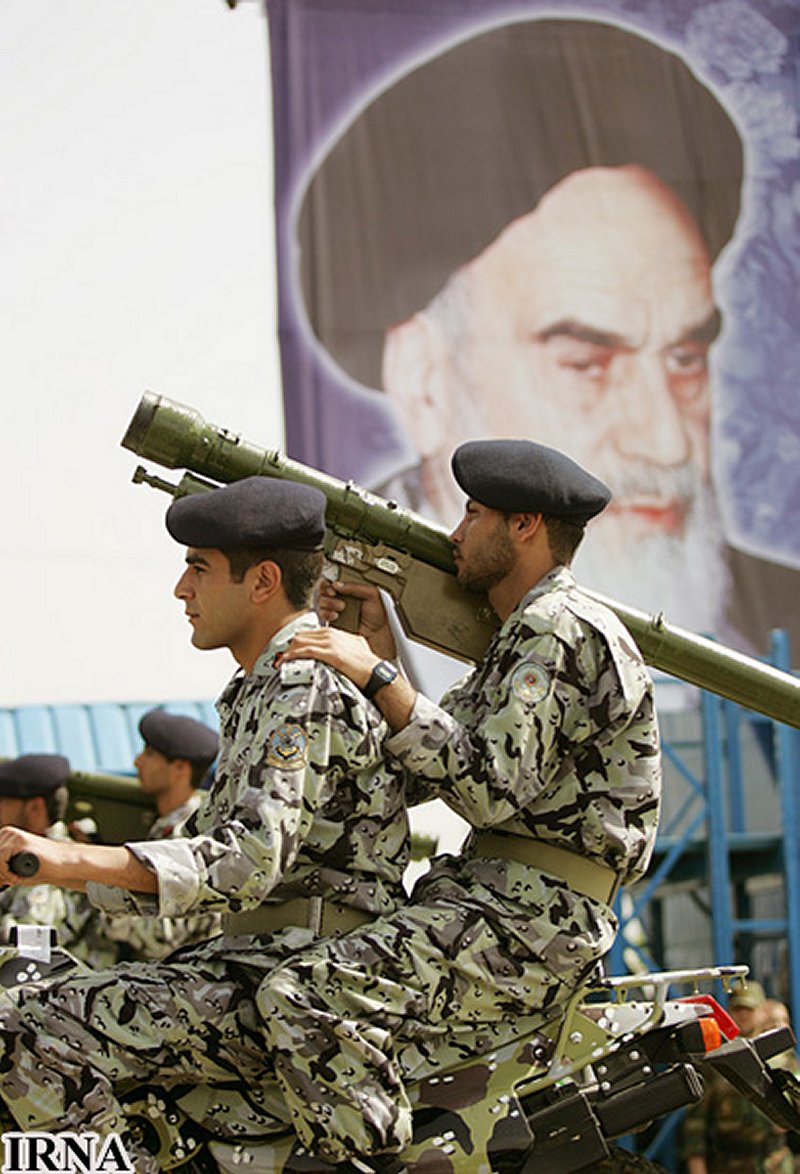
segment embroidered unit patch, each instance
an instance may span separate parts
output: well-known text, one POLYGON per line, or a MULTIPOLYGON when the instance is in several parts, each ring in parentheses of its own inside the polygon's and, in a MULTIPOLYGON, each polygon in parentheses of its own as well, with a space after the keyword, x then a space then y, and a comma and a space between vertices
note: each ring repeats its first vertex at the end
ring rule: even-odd
POLYGON ((536 703, 544 699, 550 688, 550 675, 542 664, 532 661, 528 661, 521 664, 514 670, 511 680, 511 691, 520 700, 526 703, 536 703))
POLYGON ((272 733, 267 750, 267 761, 268 765, 286 768, 304 765, 307 760, 307 752, 308 746, 306 734, 302 727, 294 723, 284 722, 272 733))

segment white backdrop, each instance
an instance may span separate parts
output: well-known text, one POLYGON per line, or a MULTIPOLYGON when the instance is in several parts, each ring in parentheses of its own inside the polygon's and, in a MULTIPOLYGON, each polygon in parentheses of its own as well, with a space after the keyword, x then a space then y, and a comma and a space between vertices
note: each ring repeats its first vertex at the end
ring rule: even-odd
POLYGON ((0 615, 2 619, 1 706, 46 702, 214 697, 235 666, 226 652, 202 653, 192 649, 181 606, 171 595, 184 555, 163 528, 167 496, 129 482, 137 459, 118 445, 143 391, 152 390, 196 407, 209 418, 271 448, 283 445, 275 326, 271 148, 266 21, 260 4, 242 4, 234 11, 218 0, 1 0, 0 147, 3 181, 0 187, 0 349, 2 408, 0 615))

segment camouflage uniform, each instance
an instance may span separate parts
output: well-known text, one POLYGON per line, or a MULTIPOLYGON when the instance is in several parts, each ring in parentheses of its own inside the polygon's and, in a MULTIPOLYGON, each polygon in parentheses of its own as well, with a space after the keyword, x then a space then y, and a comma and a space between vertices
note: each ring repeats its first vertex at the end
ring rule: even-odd
POLYGON ((713 1071, 704 1077, 706 1088, 703 1099, 686 1111, 683 1125, 682 1158, 704 1157, 709 1174, 794 1174, 794 1157, 786 1142, 786 1134, 755 1106, 750 1100, 743 1096, 721 1075, 713 1071))
MULTIPOLYGON (((562 1003, 612 944, 617 924, 612 909, 532 865, 476 855, 468 842, 461 857, 440 856, 415 888, 409 907, 335 942, 319 944, 266 977, 257 998, 264 1032, 303 1143, 334 1162, 352 1154, 398 1150, 410 1137, 410 1112, 402 1083, 431 1071, 435 1046, 449 1040, 462 1053, 515 1032, 519 1015, 547 1014, 562 1003)), ((631 637, 611 612, 577 589, 571 570, 560 566, 544 577, 522 600, 494 638, 480 667, 444 696, 440 707, 418 695, 409 725, 386 741, 388 750, 417 784, 417 799, 441 796, 476 828, 498 828, 563 847, 614 869, 624 883, 644 873, 655 839, 660 793, 660 756, 651 682, 631 637)))
MULTIPOLYGON (((9 941, 11 927, 18 924, 50 926, 55 929, 58 944, 89 965, 95 967, 109 966, 117 960, 117 948, 106 936, 101 918, 84 892, 73 890, 65 890, 53 885, 41 884, 27 887, 10 887, 0 891, 0 937, 4 943, 9 941)), ((69 838, 65 824, 59 821, 52 825, 47 833, 48 837, 57 840, 65 840, 69 838)))
MULTIPOLYGON (((295 631, 318 622, 309 614, 287 624, 267 646, 249 675, 237 674, 219 701, 221 751, 208 801, 189 822, 186 838, 128 845, 159 874, 159 898, 94 885, 92 896, 111 912, 144 912, 168 917, 251 910, 265 902, 320 895, 375 915, 390 912, 401 897, 408 838, 404 799, 398 776, 382 760, 385 723, 351 683, 312 661, 277 663, 295 631)), ((19 1008, 0 1013, 0 1092, 22 1129, 121 1132, 139 1174, 159 1169, 130 1136, 118 1098, 125 1085, 144 1086, 151 1078, 158 1088, 243 1081, 257 1089, 252 1097, 231 1097, 229 1090, 198 1089, 194 1104, 222 1117, 219 1131, 237 1134, 266 1115, 266 1129, 286 1111, 271 1102, 266 1078, 267 1064, 253 998, 265 971, 314 937, 308 928, 291 928, 248 936, 225 933, 206 942, 188 945, 161 962, 120 964, 111 971, 51 983, 21 995, 19 1008)))
MULTIPOLYGON (((212 913, 202 916, 177 919, 144 916, 100 915, 100 927, 107 938, 117 944, 120 959, 129 960, 162 959, 180 946, 191 942, 207 940, 221 931, 221 915, 212 913)), ((174 810, 157 818, 149 829, 148 838, 152 840, 170 839, 182 834, 183 825, 201 806, 205 798, 205 792, 194 792, 187 801, 174 810)))

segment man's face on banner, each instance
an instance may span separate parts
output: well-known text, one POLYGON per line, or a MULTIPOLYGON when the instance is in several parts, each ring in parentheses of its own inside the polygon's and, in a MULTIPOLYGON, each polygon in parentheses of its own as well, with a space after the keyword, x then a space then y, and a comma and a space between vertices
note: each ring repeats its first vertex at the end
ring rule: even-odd
POLYGON ((615 501, 593 525, 576 565, 589 585, 647 609, 669 603, 672 621, 712 628, 723 602, 717 597, 724 579, 719 524, 709 484, 710 396, 707 353, 719 329, 707 250, 689 213, 666 186, 640 167, 577 171, 553 188, 534 211, 511 224, 480 256, 460 270, 427 310, 389 333, 384 371, 386 384, 421 455, 423 484, 432 508, 444 522, 457 515, 462 502, 449 470, 449 455, 465 438, 526 436, 566 452, 611 486, 615 501))

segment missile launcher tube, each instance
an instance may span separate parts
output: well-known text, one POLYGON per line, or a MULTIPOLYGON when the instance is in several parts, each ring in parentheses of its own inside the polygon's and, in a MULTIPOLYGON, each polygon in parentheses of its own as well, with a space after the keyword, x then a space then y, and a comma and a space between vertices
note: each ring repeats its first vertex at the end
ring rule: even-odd
MULTIPOLYGON (((339 534, 374 545, 393 548, 449 575, 456 574, 447 530, 394 503, 381 498, 351 482, 344 482, 275 452, 252 445, 230 430, 207 423, 195 409, 149 392, 144 395, 123 438, 122 446, 169 469, 183 469, 213 482, 226 483, 252 475, 265 475, 313 485, 324 492, 328 503, 326 514, 327 525, 339 534)), ((670 625, 662 614, 649 615, 598 595, 595 595, 618 615, 637 643, 645 660, 654 668, 800 729, 800 679, 716 642, 670 625)), ((476 650, 465 659, 478 659, 489 635, 481 636, 476 650)), ((450 649, 454 655, 464 655, 456 648, 450 649)))

